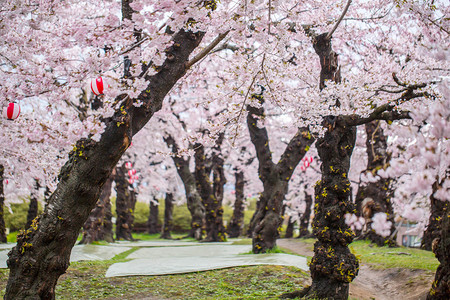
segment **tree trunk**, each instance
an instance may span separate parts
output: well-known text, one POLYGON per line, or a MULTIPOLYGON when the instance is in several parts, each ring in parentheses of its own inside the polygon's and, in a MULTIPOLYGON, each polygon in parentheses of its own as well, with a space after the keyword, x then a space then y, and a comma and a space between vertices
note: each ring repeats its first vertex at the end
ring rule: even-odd
POLYGON ((321 168, 322 178, 315 188, 316 202, 315 215, 313 225, 313 231, 318 240, 314 246, 314 256, 310 265, 310 269, 313 282, 308 294, 321 299, 348 299, 348 293, 349 283, 356 277, 359 267, 358 259, 349 251, 348 245, 353 241, 354 234, 345 222, 344 215, 353 211, 354 207, 353 203, 349 200, 350 184, 348 177, 351 155, 356 141, 356 127, 348 127, 329 116, 328 129, 323 138, 318 139, 316 146, 322 162, 321 168))
POLYGON ((236 238, 240 236, 242 232, 244 225, 244 184, 245 184, 243 171, 235 171, 235 197, 236 197, 234 205, 234 209, 230 224, 227 229, 227 232, 230 238, 236 238))
POLYGON ((158 225, 159 205, 159 199, 156 198, 158 197, 154 197, 153 202, 152 200, 150 201, 148 222, 147 223, 147 232, 150 234, 155 234, 160 232, 158 229, 158 225))
MULTIPOLYGON (((154 75, 145 75, 148 85, 137 98, 145 104, 139 107, 133 106, 134 99, 123 100, 112 117, 105 119, 105 130, 101 136, 100 141, 96 142, 90 139, 79 139, 70 155, 69 159, 60 172, 58 186, 50 198, 44 212, 40 216, 36 225, 17 237, 17 244, 9 254, 8 265, 10 271, 4 299, 21 299, 25 298, 34 299, 54 299, 57 280, 66 270, 69 264, 71 250, 75 243, 80 229, 98 200, 102 187, 123 154, 130 144, 132 136, 145 126, 155 112, 161 109, 164 97, 176 83, 186 72, 186 62, 193 50, 197 48, 204 35, 203 31, 197 33, 181 30, 173 35, 173 44, 164 51, 170 54, 163 64, 154 75)), ((118 100, 125 99, 122 95, 118 100)))
POLYGON ((285 236, 283 237, 288 238, 292 238, 293 236, 295 220, 294 221, 291 215, 288 220, 288 224, 286 229, 285 236))
MULTIPOLYGON (((357 275, 359 268, 359 263, 355 256, 349 251, 348 245, 353 241, 354 233, 345 222, 344 214, 354 212, 354 205, 350 200, 350 183, 348 179, 348 172, 350 168, 350 161, 356 140, 356 127, 347 125, 340 117, 326 116, 322 125, 326 130, 324 136, 317 141, 316 147, 322 162, 321 169, 322 179, 315 187, 315 215, 313 223, 313 232, 318 240, 314 246, 314 256, 311 261, 310 268, 312 283, 308 291, 308 297, 315 297, 321 299, 348 299, 349 289, 349 284, 357 275)), ((338 61, 338 55, 332 50, 331 39, 327 38, 327 33, 314 37, 313 44, 314 48, 320 59, 321 68, 320 89, 324 88, 326 79, 339 83, 341 79, 338 61)), ((333 105, 340 106, 338 98, 333 105)))
MULTIPOLYGON (((196 183, 194 175, 191 172, 189 168, 189 163, 190 159, 184 159, 181 157, 176 156, 172 156, 172 158, 176 167, 178 175, 179 175, 184 185, 188 209, 191 215, 191 230, 188 236, 198 240, 202 240, 202 229, 205 216, 205 209, 200 195, 196 187, 196 183)), ((178 153, 178 147, 174 139, 170 134, 166 134, 164 139, 168 147, 171 148, 173 153, 178 153)))
POLYGON ((445 217, 445 212, 448 208, 448 202, 439 200, 434 197, 434 193, 439 189, 442 188, 443 180, 439 184, 438 178, 433 184, 432 189, 432 193, 430 197, 430 206, 431 212, 428 224, 423 236, 421 244, 421 248, 432 252, 432 245, 434 240, 439 238, 442 230, 441 225, 444 224, 440 221, 445 217))
POLYGON ((116 223, 116 240, 124 240, 133 241, 132 232, 133 223, 134 219, 133 214, 134 207, 133 202, 133 191, 130 190, 130 185, 127 179, 127 169, 125 166, 125 163, 121 164, 123 165, 116 168, 115 183, 116 181, 116 192, 117 196, 116 201, 116 212, 117 216, 116 223))
POLYGON ((29 228, 31 225, 34 219, 37 217, 38 213, 38 198, 40 185, 38 180, 36 178, 35 180, 35 187, 33 192, 31 193, 30 198, 30 202, 28 211, 27 216, 27 221, 25 227, 25 229, 29 228))
POLYGON ((113 240, 110 234, 106 232, 105 224, 106 216, 106 210, 108 203, 111 211, 110 200, 112 185, 112 175, 107 180, 103 186, 99 199, 96 204, 96 206, 91 212, 88 218, 83 226, 83 236, 79 244, 90 244, 96 241, 107 240, 105 241, 112 242, 113 240))
MULTIPOLYGON (((276 240, 279 236, 279 230, 282 220, 281 214, 283 205, 283 201, 288 188, 288 183, 297 165, 307 152, 314 140, 311 136, 307 128, 299 128, 296 134, 290 141, 276 166, 272 160, 272 155, 270 149, 267 131, 264 127, 258 126, 258 120, 264 119, 264 107, 257 108, 248 105, 247 124, 252 142, 255 147, 258 159, 259 165, 258 173, 263 184, 264 189, 258 202, 257 208, 250 224, 250 228, 252 231, 252 249, 253 253, 265 253, 276 246, 276 240)), ((264 100, 261 95, 252 95, 263 104, 264 100)))
MULTIPOLYGON (((394 225, 394 215, 391 200, 392 192, 390 186, 392 180, 389 178, 381 178, 377 181, 361 185, 358 190, 355 201, 357 209, 357 214, 364 217, 366 222, 366 230, 360 233, 362 238, 368 239, 379 246, 387 245, 395 246, 395 242, 392 238, 380 236, 371 228, 372 218, 374 214, 381 212, 386 213, 389 219, 394 225)), ((379 119, 365 124, 365 128, 367 136, 366 143, 366 149, 368 156, 368 162, 366 172, 371 172, 374 176, 378 170, 386 168, 390 159, 390 155, 387 151, 387 139, 384 134, 379 119)), ((393 233, 395 229, 393 226, 390 233, 393 233)))
POLYGON ((4 166, 0 164, 0 243, 7 243, 6 228, 4 218, 4 199, 5 201, 4 194, 4 185, 3 187, 4 181, 4 166))
POLYGON ((312 236, 308 229, 311 214, 312 196, 305 192, 305 199, 306 207, 304 212, 301 216, 300 218, 299 231, 299 238, 308 237, 312 236))
POLYGON ((450 293, 450 210, 448 204, 444 209, 442 216, 440 220, 441 224, 440 226, 441 228, 439 237, 433 241, 433 251, 440 264, 437 269, 435 276, 435 280, 433 282, 432 287, 427 297, 427 300, 440 300, 449 299, 450 293))
MULTIPOLYGON (((221 242, 226 241, 225 228, 223 224, 223 208, 221 205, 221 198, 218 199, 215 190, 212 186, 209 176, 210 173, 206 171, 205 154, 203 145, 199 144, 194 144, 195 152, 195 178, 197 185, 197 189, 200 193, 205 209, 205 214, 206 236, 205 241, 210 242, 221 242)), ((220 185, 222 180, 219 175, 215 175, 213 180, 218 181, 216 185, 220 185)))
POLYGON ((174 198, 172 193, 167 193, 165 199, 165 200, 164 223, 161 235, 161 238, 167 239, 171 239, 171 233, 173 226, 173 216, 174 198))
MULTIPOLYGON (((110 197, 105 198, 105 205, 104 209, 105 213, 104 212, 103 226, 102 235, 101 239, 105 241, 110 243, 114 242, 113 224, 112 221, 113 214, 112 213, 111 202, 110 197)), ((111 190, 111 188, 108 189, 111 190)))

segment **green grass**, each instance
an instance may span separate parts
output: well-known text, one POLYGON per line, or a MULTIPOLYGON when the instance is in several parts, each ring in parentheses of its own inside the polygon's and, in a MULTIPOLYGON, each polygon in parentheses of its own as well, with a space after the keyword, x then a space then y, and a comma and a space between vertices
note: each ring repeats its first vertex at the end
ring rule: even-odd
MULTIPOLYGON (((167 299, 277 299, 280 294, 303 288, 310 275, 294 267, 272 266, 261 266, 243 267, 185 274, 158 276, 138 276, 105 278, 104 274, 112 263, 126 261, 125 257, 137 249, 131 249, 127 253, 123 253, 107 261, 77 262, 71 264, 66 273, 60 277, 56 290, 56 299, 139 299, 152 296, 167 299)), ((0 272, 0 297, 4 295, 8 272, 3 268, 0 272)))
MULTIPOLYGON (((414 248, 400 247, 391 248, 387 246, 379 247, 370 243, 370 241, 361 240, 355 241, 349 245, 350 250, 358 257, 363 264, 370 264, 372 267, 381 269, 392 268, 397 268, 420 269, 434 271, 438 268, 439 262, 431 251, 428 251, 414 248), (402 253, 408 253, 406 254, 400 254, 402 253)), ((314 244, 316 240, 311 238, 312 239, 300 239, 299 241, 308 244, 314 244)), ((311 257, 308 257, 308 262, 310 262, 311 257)))
POLYGON ((419 249, 402 247, 390 248, 386 246, 382 247, 372 246, 369 241, 355 241, 348 247, 361 259, 362 263, 370 264, 377 268, 398 268, 419 269, 435 271, 439 264, 439 262, 431 251, 427 251, 419 249), (400 254, 399 253, 407 253, 410 255, 400 254))

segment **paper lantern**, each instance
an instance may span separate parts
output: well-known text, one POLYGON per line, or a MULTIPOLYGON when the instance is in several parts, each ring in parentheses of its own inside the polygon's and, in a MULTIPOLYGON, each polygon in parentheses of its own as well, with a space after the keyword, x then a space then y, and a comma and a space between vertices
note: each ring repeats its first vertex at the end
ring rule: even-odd
POLYGON ((125 166, 127 169, 131 169, 132 167, 132 163, 131 162, 127 162, 125 165, 125 166))
POLYGON ((133 174, 132 179, 137 180, 139 179, 139 176, 138 175, 134 175, 133 174))
POLYGON ((310 166, 310 162, 308 160, 304 162, 304 167, 307 168, 310 166))
POLYGON ((133 184, 134 182, 134 180, 130 178, 129 181, 128 179, 129 184, 133 184))
POLYGON ((96 95, 102 95, 104 90, 104 86, 105 86, 103 79, 100 75, 98 78, 94 79, 91 80, 91 91, 96 95))
POLYGON ((309 162, 312 163, 313 161, 313 157, 311 157, 313 156, 309 157, 309 162))
POLYGON ((303 171, 307 170, 306 169, 304 166, 300 166, 300 170, 303 171))
POLYGON ((3 108, 3 115, 6 119, 11 120, 13 120, 17 118, 20 114, 20 108, 19 104, 12 102, 14 103, 9 103, 8 106, 3 108))
POLYGON ((130 170, 129 169, 128 174, 131 178, 133 175, 133 174, 132 170, 130 170))
POLYGON ((133 175, 134 175, 138 172, 134 169, 131 170, 132 174, 133 175))

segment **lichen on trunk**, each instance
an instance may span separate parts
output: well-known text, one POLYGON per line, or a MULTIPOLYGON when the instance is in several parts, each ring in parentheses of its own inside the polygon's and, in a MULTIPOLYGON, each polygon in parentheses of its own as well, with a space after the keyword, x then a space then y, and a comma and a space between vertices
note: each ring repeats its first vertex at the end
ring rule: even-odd
POLYGON ((279 231, 282 221, 282 215, 283 201, 287 192, 289 181, 296 167, 314 141, 307 128, 299 128, 294 136, 287 145, 277 164, 272 161, 272 155, 270 150, 268 134, 266 128, 257 123, 262 121, 265 117, 263 105, 265 99, 260 95, 253 95, 254 99, 260 102, 261 106, 258 108, 251 105, 247 106, 247 124, 252 142, 255 147, 259 164, 258 172, 264 188, 257 203, 257 208, 251 220, 250 226, 252 241, 252 249, 253 253, 265 253, 276 246, 276 240, 279 236, 279 231))
POLYGON ((431 290, 427 296, 427 300, 438 300, 449 299, 450 293, 450 210, 448 204, 444 209, 442 216, 440 220, 440 236, 433 241, 433 251, 440 264, 436 270, 435 279, 432 284, 431 290))
POLYGON ((322 163, 321 168, 322 179, 315 187, 315 214, 313 224, 313 232, 317 239, 314 248, 314 254, 310 266, 311 276, 313 281, 308 294, 321 299, 347 299, 349 284, 358 274, 359 264, 355 256, 350 252, 348 245, 353 241, 354 233, 345 222, 345 214, 354 212, 354 205, 350 200, 350 183, 348 179, 348 173, 350 166, 350 160, 356 139, 356 127, 348 126, 337 117, 327 117, 325 125, 328 129, 324 136, 317 141, 316 146, 322 163))

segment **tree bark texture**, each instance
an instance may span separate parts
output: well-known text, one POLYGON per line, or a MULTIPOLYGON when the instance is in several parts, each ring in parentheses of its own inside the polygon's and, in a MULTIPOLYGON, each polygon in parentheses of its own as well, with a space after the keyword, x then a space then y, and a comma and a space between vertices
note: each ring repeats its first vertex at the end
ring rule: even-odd
POLYGON ((0 243, 7 243, 6 228, 4 218, 4 199, 5 201, 4 194, 4 166, 0 164, 0 243))
POLYGON ((30 196, 30 201, 29 208, 27 214, 27 219, 25 227, 26 229, 30 227, 34 219, 37 217, 38 213, 38 198, 40 185, 38 180, 36 178, 35 180, 35 184, 34 189, 30 196))
POLYGON ((114 242, 110 234, 106 232, 105 224, 107 209, 107 203, 109 203, 109 210, 111 210, 110 201, 111 192, 112 186, 112 177, 110 176, 107 180, 103 186, 102 191, 94 209, 92 210, 83 226, 83 236, 79 244, 90 244, 96 241, 100 241, 105 240, 108 242, 114 242))
POLYGON ((149 208, 149 215, 147 223, 147 232, 150 234, 155 234, 160 232, 158 229, 159 208, 159 200, 155 196, 153 200, 154 201, 150 201, 149 208))
POLYGON ((318 140, 316 146, 322 162, 321 168, 322 178, 315 188, 316 201, 315 214, 313 225, 313 232, 318 240, 314 246, 314 256, 310 265, 310 269, 313 282, 309 294, 321 299, 348 299, 348 292, 349 284, 357 275, 359 268, 358 260, 350 251, 348 246, 353 240, 354 234, 345 222, 344 214, 354 212, 354 204, 349 200, 350 186, 348 175, 351 155, 356 141, 356 128, 341 124, 338 119, 332 123, 328 123, 328 130, 323 137, 318 140))
MULTIPOLYGON (((288 187, 288 183, 297 165, 309 149, 314 140, 311 136, 307 128, 299 128, 296 134, 290 141, 277 164, 273 164, 269 143, 268 134, 266 128, 257 125, 258 120, 264 118, 264 107, 257 108, 248 106, 247 124, 252 142, 255 147, 259 164, 258 172, 264 188, 262 193, 259 198, 257 208, 251 222, 250 227, 252 231, 252 249, 253 253, 264 253, 276 246, 276 240, 279 236, 279 228, 282 222, 282 214, 283 201, 287 192, 288 187)), ((261 95, 253 95, 257 99, 263 104, 264 100, 261 95)))
MULTIPOLYGON (((191 230, 189 236, 194 238, 197 240, 202 240, 202 229, 205 216, 205 208, 202 202, 201 197, 197 189, 194 175, 190 172, 189 165, 190 160, 177 156, 172 156, 177 172, 181 179, 185 188, 186 197, 188 210, 190 211, 191 217, 191 230)), ((171 149, 173 153, 178 153, 178 147, 173 137, 167 134, 164 139, 167 145, 171 149)))
POLYGON ((121 157, 130 144, 133 135, 137 133, 148 122, 155 112, 160 110, 165 96, 175 84, 186 72, 186 62, 192 52, 199 44, 204 36, 202 32, 197 33, 181 30, 172 37, 173 44, 165 50, 167 57, 162 66, 158 67, 157 74, 144 76, 149 86, 137 97, 144 104, 138 108, 133 105, 134 100, 119 96, 119 107, 111 118, 105 119, 105 130, 98 142, 88 139, 81 139, 77 142, 66 163, 62 168, 59 175, 59 182, 44 211, 39 217, 35 225, 31 227, 17 237, 17 244, 9 254, 8 265, 10 271, 4 299, 54 299, 57 280, 66 270, 69 265, 70 254, 78 236, 80 229, 95 206, 103 186, 121 157))
POLYGON ((437 269, 435 276, 435 279, 432 284, 432 287, 427 297, 427 300, 442 300, 450 298, 450 210, 448 204, 443 211, 442 217, 440 220, 440 236, 433 241, 433 251, 440 264, 437 269))
MULTIPOLYGON (((324 136, 317 141, 316 146, 320 158, 322 162, 321 169, 322 179, 315 187, 315 215, 313 223, 313 233, 318 239, 314 246, 314 256, 311 261, 310 268, 312 283, 308 291, 308 297, 316 297, 320 299, 348 299, 349 289, 349 283, 358 275, 359 263, 355 256, 349 250, 348 246, 353 240, 355 234, 345 222, 344 214, 355 212, 354 204, 350 201, 350 183, 348 179, 348 172, 350 168, 350 161, 356 140, 356 127, 347 125, 342 118, 333 116, 325 116, 323 125, 326 130, 324 136)), ((319 57, 321 66, 320 90, 326 86, 326 80, 331 80, 337 83, 341 81, 340 71, 338 61, 338 55, 332 50, 331 39, 327 39, 327 32, 315 37, 312 42, 316 53, 319 57)), ((330 105, 340 106, 339 99, 330 105)))
POLYGON ((311 233, 309 232, 308 227, 310 222, 311 212, 312 200, 312 196, 310 195, 305 191, 305 199, 306 207, 304 213, 300 216, 299 233, 299 238, 310 237, 311 233))
POLYGON ((195 172, 194 172, 198 190, 202 199, 205 210, 205 218, 206 234, 205 241, 210 242, 221 242, 226 240, 225 228, 223 224, 223 209, 222 205, 224 177, 223 171, 223 159, 216 157, 220 154, 215 154, 213 158, 217 163, 222 164, 222 166, 214 166, 214 161, 212 169, 214 169, 213 182, 210 179, 210 171, 206 164, 206 156, 204 146, 198 143, 194 145, 195 151, 195 172))
POLYGON ((173 216, 174 198, 172 193, 167 193, 165 199, 164 221, 161 236, 161 238, 167 239, 171 239, 171 233, 173 226, 173 216))
MULTIPOLYGON (((361 237, 369 240, 379 246, 388 245, 393 246, 397 243, 392 238, 380 236, 371 228, 373 214, 381 212, 387 214, 389 222, 395 223, 393 209, 391 201, 392 191, 390 186, 392 180, 389 178, 380 178, 378 181, 366 183, 361 185, 358 190, 355 201, 358 215, 363 216, 366 222, 366 228, 364 232, 360 232, 361 237)), ((387 168, 390 159, 390 155, 387 151, 387 139, 380 125, 381 121, 376 120, 369 123, 365 124, 365 128, 367 136, 366 143, 366 149, 368 157, 368 162, 366 172, 371 172, 374 176, 378 170, 387 168)), ((395 229, 394 225, 391 227, 391 234, 395 229)))
POLYGON ((230 238, 236 238, 240 236, 242 232, 244 225, 244 183, 245 185, 244 176, 244 171, 235 171, 235 197, 234 209, 232 217, 229 225, 227 229, 227 232, 230 238))
POLYGON ((430 208, 431 212, 428 224, 426 229, 423 235, 421 243, 421 248, 432 252, 432 245, 434 240, 439 238, 442 231, 441 227, 442 223, 441 221, 445 214, 445 212, 448 208, 448 202, 439 200, 434 197, 434 193, 439 189, 442 188, 442 183, 444 182, 444 178, 440 183, 438 179, 433 183, 432 189, 432 193, 430 197, 430 208))
POLYGON ((116 240, 126 240, 130 241, 134 240, 132 236, 132 230, 134 219, 133 213, 134 209, 135 200, 134 195, 134 191, 130 190, 130 185, 127 178, 127 169, 125 166, 125 162, 120 166, 116 167, 115 184, 116 182, 116 192, 117 196, 116 201, 116 212, 117 216, 116 223, 116 240))

